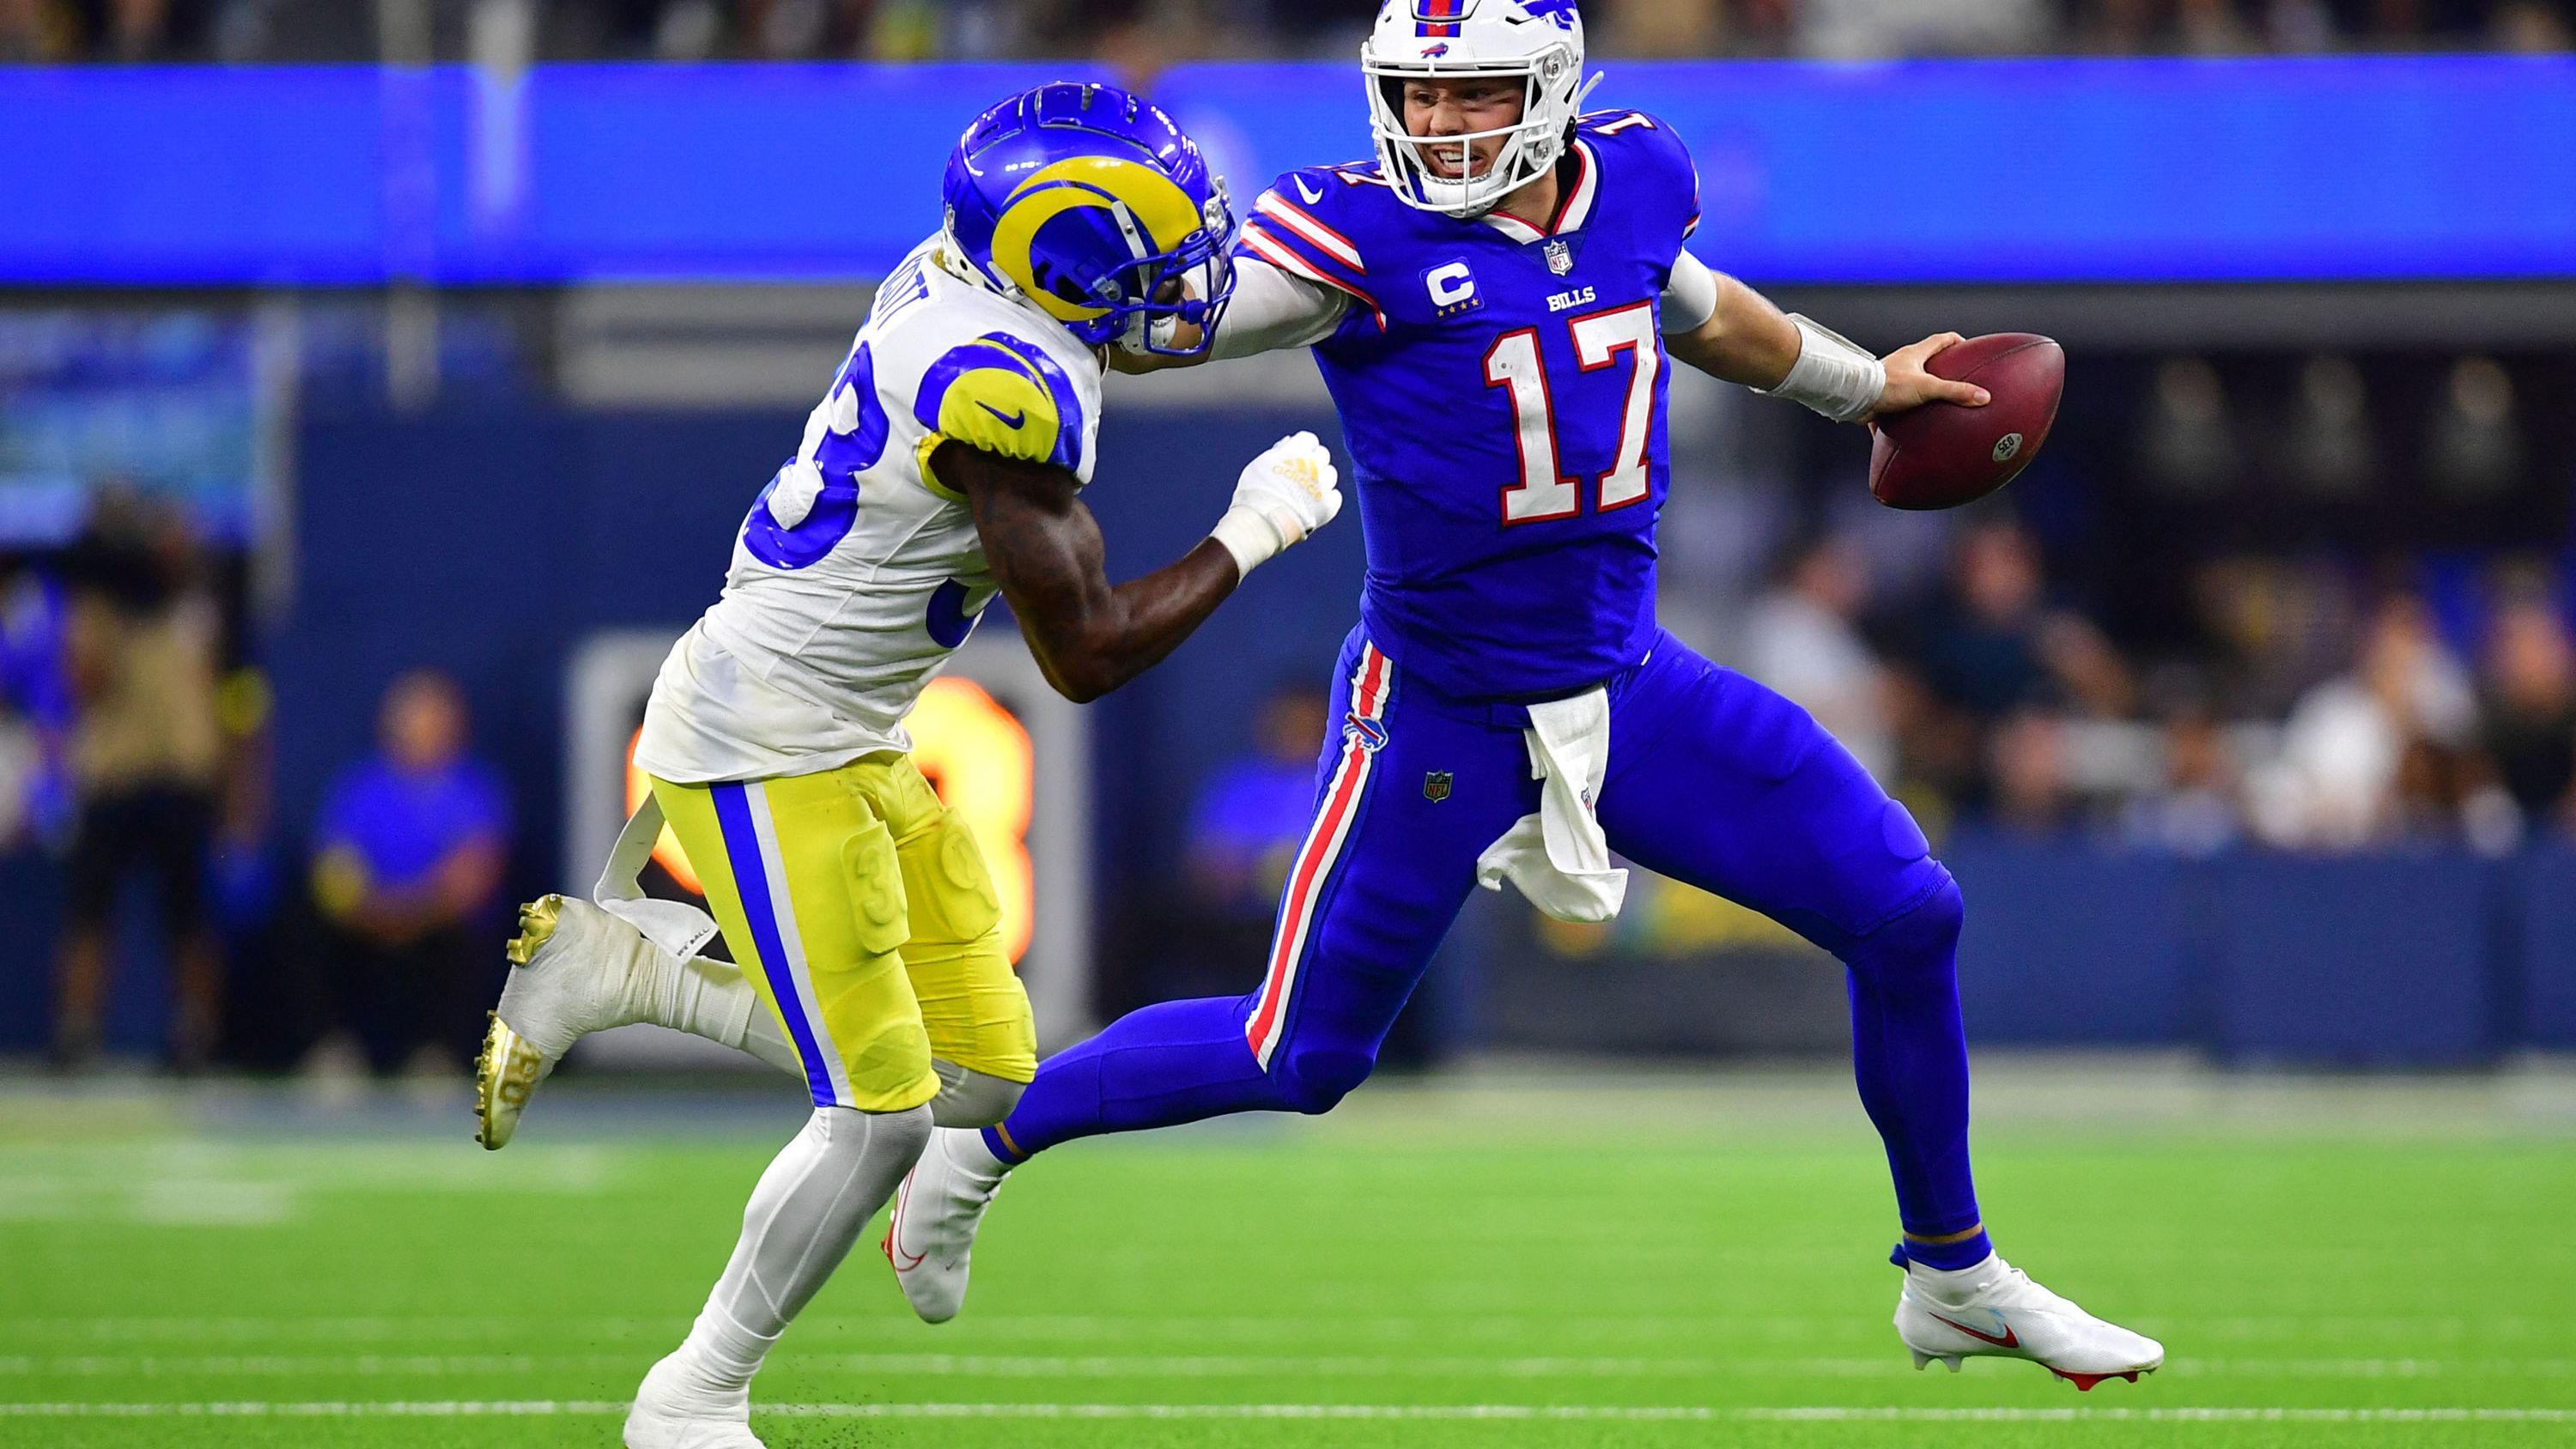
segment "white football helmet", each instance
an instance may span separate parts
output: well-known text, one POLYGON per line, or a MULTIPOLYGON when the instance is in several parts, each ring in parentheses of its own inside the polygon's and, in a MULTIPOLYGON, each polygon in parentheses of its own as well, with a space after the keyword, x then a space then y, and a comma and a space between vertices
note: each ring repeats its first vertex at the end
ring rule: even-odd
POLYGON ((1467 218, 1483 215, 1517 188, 1547 173, 1563 153, 1584 96, 1600 77, 1583 81, 1583 28, 1575 0, 1385 0, 1371 34, 1362 47, 1362 64, 1382 170, 1395 194, 1412 207, 1467 218), (1518 78, 1525 86, 1522 118, 1510 127, 1429 141, 1410 135, 1404 122, 1403 91, 1406 81, 1471 77, 1518 78), (1473 143, 1503 137, 1501 152, 1482 174, 1473 174, 1473 143), (1455 151, 1455 175, 1447 178, 1431 172, 1423 157, 1435 148, 1455 151))

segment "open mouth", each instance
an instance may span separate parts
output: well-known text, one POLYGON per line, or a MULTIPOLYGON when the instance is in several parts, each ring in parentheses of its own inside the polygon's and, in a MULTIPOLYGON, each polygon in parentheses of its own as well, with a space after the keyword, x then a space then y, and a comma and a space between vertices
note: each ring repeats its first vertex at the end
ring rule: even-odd
POLYGON ((1426 145, 1419 148, 1425 170, 1438 179, 1451 180, 1473 179, 1491 170, 1491 157, 1469 155, 1462 168, 1461 150, 1456 144, 1445 145, 1426 145))

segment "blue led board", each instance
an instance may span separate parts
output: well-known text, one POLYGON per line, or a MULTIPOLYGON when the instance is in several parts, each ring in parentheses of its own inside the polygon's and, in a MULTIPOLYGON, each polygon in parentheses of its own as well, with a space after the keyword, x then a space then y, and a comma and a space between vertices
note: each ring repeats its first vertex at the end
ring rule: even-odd
MULTIPOLYGON (((994 98, 1079 69, 1060 66, 546 66, 505 85, 458 67, 392 73, 360 68, 0 70, 0 283, 22 285, 534 283, 587 280, 864 278, 880 274, 938 223, 938 168, 965 121, 994 98)), ((1985 61, 1836 66, 1777 63, 1616 63, 1593 104, 1646 109, 1680 131, 1699 159, 1706 219, 1695 248, 1714 263, 1758 280, 1861 283, 2576 278, 2576 59, 2452 57, 2225 61, 1985 61)), ((1303 64, 1187 65, 1165 75, 1156 92, 1208 144, 1244 201, 1284 167, 1367 155, 1366 115, 1355 66, 1303 64)))

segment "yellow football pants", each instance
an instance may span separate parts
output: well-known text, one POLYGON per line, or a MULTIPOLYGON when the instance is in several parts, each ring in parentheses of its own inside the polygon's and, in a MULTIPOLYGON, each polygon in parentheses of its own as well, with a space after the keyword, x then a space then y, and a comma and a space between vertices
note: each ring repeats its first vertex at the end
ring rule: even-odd
POLYGON ((927 1103, 940 1091, 931 1058, 1022 1084, 1036 1074, 1034 1025, 1027 997, 1001 945, 999 901, 971 829, 943 806, 908 756, 887 751, 820 774, 709 786, 652 780, 655 797, 695 869, 731 951, 796 1048, 816 1104, 890 1113, 927 1103))

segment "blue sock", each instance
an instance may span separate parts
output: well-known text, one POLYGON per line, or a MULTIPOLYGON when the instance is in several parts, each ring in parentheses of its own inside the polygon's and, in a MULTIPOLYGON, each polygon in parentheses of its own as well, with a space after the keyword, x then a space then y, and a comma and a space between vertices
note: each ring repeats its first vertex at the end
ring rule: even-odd
POLYGON ((1891 1254, 1890 1262, 1902 1268, 1909 1263, 1920 1263, 1929 1268, 1952 1271, 1973 1267, 1994 1252, 1990 1237, 1981 1229, 1969 1237, 1954 1242, 1934 1243, 1920 1241, 1909 1237, 1899 1243, 1891 1254))
POLYGON ((1955 885, 1946 881, 1912 910, 1854 944, 1844 955, 1848 969, 1856 1080, 1866 1111, 1883 1138, 1906 1239, 1900 1255, 1941 1270, 1970 1267, 1993 1251, 1983 1230, 1957 1242, 1932 1244, 1917 1239, 1946 1237, 1981 1227, 1968 1148, 1969 1086, 1966 1046, 1957 993, 1956 946, 1964 911, 1955 885))
POLYGON ((1230 997, 1175 1001, 1144 1008, 1119 1019, 1094 1038, 1048 1059, 1003 1124, 983 1130, 986 1145, 1002 1162, 1015 1163, 1062 1142, 1091 1135, 1148 1129, 1249 1110, 1288 1110, 1288 1105, 1256 1060, 1245 1037, 1246 999, 1230 997))

